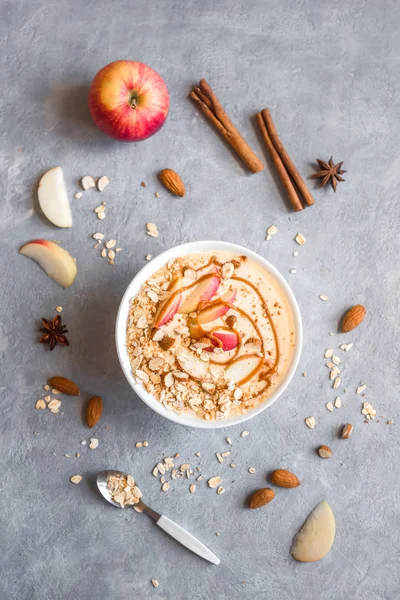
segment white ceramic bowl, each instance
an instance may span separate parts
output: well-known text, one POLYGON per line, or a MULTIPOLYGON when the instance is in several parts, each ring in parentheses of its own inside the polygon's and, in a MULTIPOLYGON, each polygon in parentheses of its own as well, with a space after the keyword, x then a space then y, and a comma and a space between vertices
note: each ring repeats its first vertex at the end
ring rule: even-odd
POLYGON ((262 412, 276 400, 285 390, 292 378, 297 367, 302 348, 302 324, 299 308, 295 298, 288 284, 281 274, 266 260, 254 252, 234 243, 215 241, 199 241, 184 244, 165 251, 147 264, 139 271, 128 286, 121 301, 117 316, 116 327, 116 344, 118 356, 122 369, 129 383, 137 395, 153 410, 164 417, 177 423, 188 426, 208 429, 221 428, 241 423, 262 412), (143 284, 158 270, 171 260, 184 256, 210 250, 231 252, 247 256, 267 270, 279 283, 285 291, 289 305, 293 313, 296 344, 291 363, 285 377, 266 401, 249 410, 243 414, 234 415, 222 420, 209 421, 185 414, 178 415, 173 411, 166 408, 140 385, 135 380, 132 373, 126 345, 126 327, 130 304, 130 300, 138 294, 143 284))

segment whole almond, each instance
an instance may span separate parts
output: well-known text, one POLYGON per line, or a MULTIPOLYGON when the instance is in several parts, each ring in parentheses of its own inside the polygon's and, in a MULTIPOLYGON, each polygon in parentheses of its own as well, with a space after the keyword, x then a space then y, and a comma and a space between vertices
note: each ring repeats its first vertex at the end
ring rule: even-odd
POLYGON ((269 476, 269 481, 275 485, 281 487, 290 488, 294 488, 300 486, 300 482, 296 476, 292 473, 284 469, 277 469, 272 472, 269 476))
POLYGON ((348 439, 352 433, 353 427, 352 425, 348 423, 343 426, 341 434, 342 439, 348 439))
POLYGON ((80 389, 75 383, 68 379, 60 376, 56 376, 51 378, 48 382, 51 387, 54 388, 64 394, 72 396, 80 396, 80 389))
POLYGON ((263 488, 254 492, 250 499, 249 504, 249 509, 256 509, 261 507, 269 503, 275 496, 275 492, 270 488, 263 488))
POLYGON ((341 320, 340 327, 340 332, 347 333, 353 330, 360 325, 364 318, 366 313, 365 307, 361 305, 355 305, 346 311, 341 320))
POLYGON ((325 445, 321 445, 318 449, 317 451, 320 457, 324 459, 327 459, 332 457, 332 451, 329 447, 325 445))
POLYGON ((103 407, 102 398, 98 396, 93 396, 89 401, 87 408, 86 415, 86 421, 89 428, 93 428, 99 420, 102 414, 103 407))
POLYGON ((185 194, 185 187, 183 181, 177 173, 171 169, 165 169, 160 172, 159 176, 160 180, 167 189, 173 194, 182 198, 185 194))

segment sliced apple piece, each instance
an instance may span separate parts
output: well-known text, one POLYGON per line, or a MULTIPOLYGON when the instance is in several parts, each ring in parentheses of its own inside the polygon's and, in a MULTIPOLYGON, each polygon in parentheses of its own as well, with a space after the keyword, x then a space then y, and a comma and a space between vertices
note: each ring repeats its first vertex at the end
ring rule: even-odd
POLYGON ((180 305, 182 301, 182 293, 173 293, 169 298, 162 303, 156 314, 154 322, 154 327, 159 328, 167 324, 175 315, 178 311, 180 305))
POLYGON ((203 324, 211 322, 223 316, 230 308, 229 304, 233 304, 236 297, 237 289, 232 289, 225 293, 218 299, 213 302, 208 306, 201 310, 198 315, 198 320, 199 324, 203 324))
POLYGON ((77 274, 77 267, 75 262, 71 255, 64 249, 54 242, 42 239, 37 239, 29 242, 20 249, 20 254, 33 259, 41 266, 48 276, 61 286, 65 288, 69 287, 74 281, 77 274))
POLYGON ((242 355, 234 360, 225 370, 225 378, 228 380, 238 384, 251 378, 261 366, 263 362, 263 358, 257 355, 242 355))
POLYGON ((189 374, 189 376, 196 380, 203 381, 208 380, 210 376, 209 369, 209 363, 203 361, 195 354, 187 348, 182 346, 179 349, 176 356, 176 359, 180 366, 182 370, 189 374))
POLYGON ((182 305, 179 312, 183 314, 188 314, 197 310, 200 303, 209 301, 216 293, 220 283, 220 277, 215 274, 209 274, 199 281, 199 283, 194 288, 182 305))
POLYGON ((321 501, 314 509, 308 517, 301 529, 294 538, 291 553, 294 559, 301 562, 314 562, 323 558, 330 550, 333 544, 335 536, 335 520, 333 512, 329 504, 325 501, 321 501))
POLYGON ((174 279, 171 282, 168 288, 168 291, 172 293, 179 289, 183 286, 183 277, 179 276, 174 279))
POLYGON ((59 227, 66 228, 72 227, 72 216, 66 188, 62 168, 56 167, 46 172, 42 177, 39 183, 38 192, 38 198, 40 207, 47 218, 54 224, 59 227))
MULTIPOLYGON (((216 346, 217 345, 225 351, 230 351, 234 349, 238 346, 239 340, 237 334, 233 331, 232 331, 227 328, 221 328, 219 329, 214 329, 211 333, 211 342, 214 338, 221 343, 216 342, 216 346)), ((209 349, 213 351, 213 348, 209 349)))

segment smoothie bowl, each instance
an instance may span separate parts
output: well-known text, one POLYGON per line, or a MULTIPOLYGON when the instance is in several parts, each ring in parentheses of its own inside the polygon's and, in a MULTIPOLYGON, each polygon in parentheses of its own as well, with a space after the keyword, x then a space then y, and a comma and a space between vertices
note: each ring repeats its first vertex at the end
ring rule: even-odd
POLYGON ((302 345, 302 328, 298 305, 286 281, 272 265, 255 253, 235 244, 213 241, 202 241, 185 244, 166 251, 151 261, 137 274, 128 287, 121 302, 116 322, 116 341, 119 360, 126 378, 138 396, 156 412, 177 423, 200 428, 220 428, 240 423, 260 413, 280 396, 289 383, 297 367, 302 345))

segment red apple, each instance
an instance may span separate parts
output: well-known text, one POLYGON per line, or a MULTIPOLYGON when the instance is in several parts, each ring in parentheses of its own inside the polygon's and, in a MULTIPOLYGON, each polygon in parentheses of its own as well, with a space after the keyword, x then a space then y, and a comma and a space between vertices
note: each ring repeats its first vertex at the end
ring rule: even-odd
POLYGON ((162 303, 156 314, 154 322, 154 327, 159 328, 165 325, 170 322, 177 312, 182 300, 182 296, 181 292, 176 294, 172 294, 166 301, 162 303))
POLYGON ((199 311, 198 316, 198 323, 203 324, 211 322, 223 316, 230 308, 229 304, 233 303, 236 297, 237 289, 232 289, 225 293, 218 299, 213 302, 209 305, 199 311))
POLYGON ((186 300, 182 305, 179 312, 183 314, 188 314, 197 310, 200 303, 209 301, 215 294, 220 284, 220 276, 213 274, 209 274, 203 278, 190 294, 186 300))
MULTIPOLYGON (((235 332, 231 331, 224 327, 212 330, 210 337, 212 344, 220 347, 224 351, 230 351, 234 349, 238 346, 239 340, 237 335, 235 332)), ((210 348, 211 352, 214 348, 210 348)))
POLYGON ((167 118, 170 100, 167 85, 158 73, 143 63, 127 60, 117 60, 100 69, 92 82, 89 93, 89 106, 92 117, 97 126, 106 134, 118 140, 136 142, 146 139, 156 133, 162 126, 167 118))

